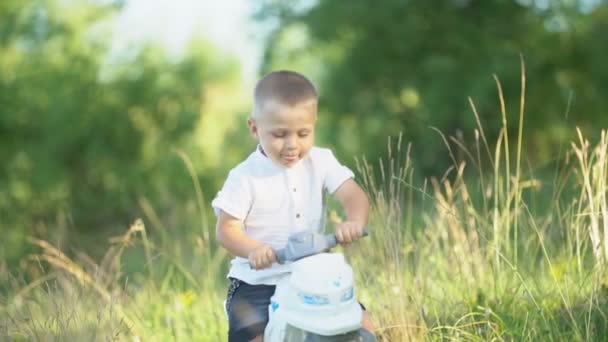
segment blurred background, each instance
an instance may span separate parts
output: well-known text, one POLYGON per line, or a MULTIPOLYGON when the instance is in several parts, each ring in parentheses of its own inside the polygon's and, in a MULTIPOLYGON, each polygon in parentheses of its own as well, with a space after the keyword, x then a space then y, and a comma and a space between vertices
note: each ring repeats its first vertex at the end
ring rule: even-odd
POLYGON ((312 77, 321 94, 317 144, 333 148, 344 163, 354 168, 356 158, 374 161, 387 156, 387 139, 402 136, 403 144, 411 143, 411 155, 417 178, 439 177, 453 164, 441 135, 473 150, 481 133, 470 101, 474 106, 492 152, 503 120, 496 79, 502 87, 510 136, 517 136, 521 95, 521 56, 525 62, 524 171, 541 175, 551 173, 574 137, 576 125, 592 140, 607 125, 608 83, 608 2, 600 0, 467 0, 301 1, 91 0, 1 0, 0 13, 0 260, 11 267, 19 267, 19 261, 34 250, 27 236, 40 237, 66 250, 77 249, 99 257, 107 248, 107 238, 122 232, 139 216, 158 228, 149 234, 187 239, 202 234, 201 221, 213 223, 208 205, 230 168, 247 156, 256 144, 246 131, 252 89, 258 76, 277 68, 294 69, 312 77), (202 204, 197 202, 194 181, 201 182, 202 204))

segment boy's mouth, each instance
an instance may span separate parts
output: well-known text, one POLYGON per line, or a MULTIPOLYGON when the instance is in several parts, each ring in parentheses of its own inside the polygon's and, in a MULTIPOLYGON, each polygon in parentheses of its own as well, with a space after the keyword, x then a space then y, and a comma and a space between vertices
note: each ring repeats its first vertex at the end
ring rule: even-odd
POLYGON ((283 158, 285 161, 290 162, 296 161, 298 159, 298 155, 284 155, 283 158))

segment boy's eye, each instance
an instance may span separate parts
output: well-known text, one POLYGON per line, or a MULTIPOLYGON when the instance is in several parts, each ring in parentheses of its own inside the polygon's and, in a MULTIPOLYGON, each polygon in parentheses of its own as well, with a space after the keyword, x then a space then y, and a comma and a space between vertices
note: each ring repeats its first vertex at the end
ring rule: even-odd
POLYGON ((272 135, 277 138, 280 138, 285 136, 285 133, 283 132, 273 132, 272 135))
POLYGON ((311 133, 307 132, 301 132, 297 135, 299 135, 299 137, 306 137, 311 133))

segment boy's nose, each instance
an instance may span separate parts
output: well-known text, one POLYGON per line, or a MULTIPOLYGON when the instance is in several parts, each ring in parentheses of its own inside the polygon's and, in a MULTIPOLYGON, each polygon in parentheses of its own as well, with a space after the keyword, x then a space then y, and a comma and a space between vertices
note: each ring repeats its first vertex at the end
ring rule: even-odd
POLYGON ((288 137, 286 141, 286 147, 289 149, 295 148, 297 146, 296 142, 296 138, 292 136, 293 137, 288 137))

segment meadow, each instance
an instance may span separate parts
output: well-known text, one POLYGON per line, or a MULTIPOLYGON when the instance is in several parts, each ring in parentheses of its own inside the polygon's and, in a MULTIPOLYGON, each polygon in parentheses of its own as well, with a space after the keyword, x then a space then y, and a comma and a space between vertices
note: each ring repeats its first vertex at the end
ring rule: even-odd
MULTIPOLYGON (((454 162, 442 177, 419 180, 410 157, 411 146, 397 137, 387 139, 388 157, 380 161, 357 160, 357 177, 372 201, 371 236, 341 251, 346 254, 356 273, 358 298, 372 311, 379 341, 598 341, 608 339, 608 275, 605 270, 608 257, 608 133, 603 130, 600 141, 588 142, 580 131, 551 168, 540 169, 524 163, 523 98, 518 130, 513 138, 508 134, 505 110, 501 110, 502 130, 497 141, 488 143, 481 123, 475 131, 475 146, 469 147, 456 138, 438 135, 446 144, 446 157, 454 162)), ((6 265, 0 266, 1 299, 0 304, 0 340, 23 341, 82 341, 103 340, 136 341, 225 341, 227 323, 222 307, 227 285, 225 274, 230 257, 214 241, 214 220, 209 211, 209 201, 187 156, 181 156, 191 175, 196 206, 189 211, 192 215, 169 219, 158 217, 152 205, 144 199, 139 203, 146 215, 132 223, 121 235, 97 243, 108 246, 104 256, 96 259, 77 247, 63 252, 50 241, 30 238, 36 252, 23 259, 18 271, 10 271, 6 265), (178 233, 170 226, 174 220, 191 227, 178 233)), ((330 205, 330 221, 336 223, 342 215, 330 205)))

